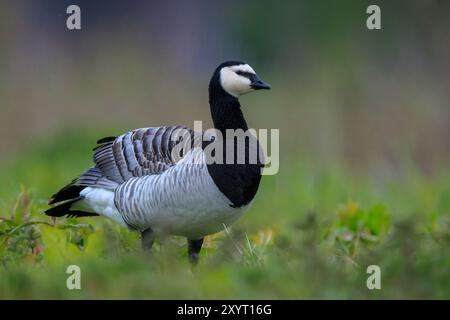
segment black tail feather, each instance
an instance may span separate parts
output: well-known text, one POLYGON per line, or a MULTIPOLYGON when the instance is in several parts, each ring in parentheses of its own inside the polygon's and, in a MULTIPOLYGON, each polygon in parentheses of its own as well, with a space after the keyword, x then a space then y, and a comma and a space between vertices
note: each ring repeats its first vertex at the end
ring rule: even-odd
POLYGON ((67 185, 61 189, 51 197, 49 201, 49 205, 68 200, 74 199, 80 196, 80 193, 84 188, 93 186, 94 187, 99 187, 113 190, 117 185, 116 183, 111 181, 104 177, 100 169, 96 167, 91 167, 82 174, 67 185))
POLYGON ((97 215, 99 214, 82 211, 77 210, 71 211, 70 209, 72 205, 78 201, 84 199, 80 196, 77 196, 77 197, 66 201, 53 207, 46 210, 45 213, 46 215, 54 217, 61 217, 66 215, 69 217, 76 217, 95 216, 99 216, 97 215))
MULTIPOLYGON (((46 214, 55 217, 61 217, 66 215, 70 217, 98 216, 98 214, 81 210, 74 208, 71 210, 72 205, 83 198, 80 194, 82 190, 88 187, 92 187, 105 188, 113 191, 117 184, 104 177, 100 169, 96 167, 91 167, 82 174, 60 190, 51 197, 48 203, 50 205, 57 204, 44 212, 46 214)), ((113 138, 105 138, 104 141, 107 141, 113 138)))
POLYGON ((86 186, 82 186, 73 184, 76 180, 75 180, 71 182, 71 183, 64 187, 56 193, 52 195, 48 203, 49 205, 68 200, 74 199, 79 197, 81 192, 85 187, 86 186))
POLYGON ((72 217, 82 217, 95 216, 99 216, 99 214, 90 212, 75 210, 77 211, 69 211, 67 215, 67 217, 71 218, 72 217))

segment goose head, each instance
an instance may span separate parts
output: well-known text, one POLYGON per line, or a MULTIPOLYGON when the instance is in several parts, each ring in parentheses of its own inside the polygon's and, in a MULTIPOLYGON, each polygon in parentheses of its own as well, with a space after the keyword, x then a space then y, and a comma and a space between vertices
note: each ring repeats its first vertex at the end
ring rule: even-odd
POLYGON ((257 90, 268 90, 272 87, 267 83, 260 79, 252 67, 248 64, 244 62, 234 61, 228 61, 219 65, 216 69, 211 79, 210 86, 210 92, 212 91, 217 94, 223 91, 227 94, 237 98, 247 93, 257 90))

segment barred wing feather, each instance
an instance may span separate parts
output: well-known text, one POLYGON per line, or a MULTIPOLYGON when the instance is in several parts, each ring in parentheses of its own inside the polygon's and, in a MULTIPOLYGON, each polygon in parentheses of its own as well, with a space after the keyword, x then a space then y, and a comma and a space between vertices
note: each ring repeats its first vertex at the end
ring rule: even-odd
POLYGON ((193 134, 193 130, 180 126, 170 126, 168 127, 154 127, 137 129, 126 133, 118 137, 113 140, 108 138, 99 140, 99 146, 95 149, 94 158, 95 164, 106 178, 119 184, 121 184, 134 177, 140 177, 148 175, 160 174, 177 163, 171 156, 172 150, 185 134, 193 134))
MULTIPOLYGON (((191 141, 187 138, 193 137, 193 130, 180 126, 171 126, 169 127, 154 127, 137 129, 126 133, 117 137, 109 137, 103 138, 98 141, 98 145, 94 148, 94 157, 95 166, 89 169, 60 190, 51 197, 49 204, 54 204, 78 198, 81 191, 86 187, 98 187, 113 191, 120 185, 131 178, 159 174, 176 164, 177 160, 171 157, 173 148, 180 141, 191 141)), ((49 212, 50 214, 59 216, 65 214, 66 208, 54 208, 49 209, 56 212, 49 212)))

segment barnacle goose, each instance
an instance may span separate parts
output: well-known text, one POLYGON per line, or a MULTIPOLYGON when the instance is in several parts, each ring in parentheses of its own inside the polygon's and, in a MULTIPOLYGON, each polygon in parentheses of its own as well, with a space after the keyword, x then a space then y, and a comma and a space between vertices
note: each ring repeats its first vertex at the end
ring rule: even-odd
MULTIPOLYGON (((149 251, 157 234, 179 235, 187 237, 189 261, 193 264, 197 264, 204 236, 215 233, 236 221, 248 207, 256 193, 260 182, 263 159, 258 155, 256 163, 251 163, 246 155, 244 163, 236 161, 238 143, 234 137, 231 141, 232 163, 224 162, 230 152, 225 146, 231 139, 220 140, 224 147, 222 155, 217 158, 224 161, 207 161, 204 150, 214 137, 201 142, 200 147, 193 147, 175 160, 172 153, 178 145, 182 136, 175 132, 185 130, 191 137, 195 134, 193 130, 179 126, 138 128, 119 136, 100 139, 94 151, 94 165, 51 197, 49 204, 53 206, 44 212, 51 217, 63 217, 106 216, 129 228, 140 232, 143 249, 149 251)), ((270 85, 261 80, 247 63, 235 61, 228 61, 219 65, 213 73, 209 86, 209 102, 214 127, 226 138, 226 129, 248 129, 238 98, 245 93, 261 89, 270 89, 270 85)), ((249 142, 246 138, 244 151, 249 152, 249 142)))

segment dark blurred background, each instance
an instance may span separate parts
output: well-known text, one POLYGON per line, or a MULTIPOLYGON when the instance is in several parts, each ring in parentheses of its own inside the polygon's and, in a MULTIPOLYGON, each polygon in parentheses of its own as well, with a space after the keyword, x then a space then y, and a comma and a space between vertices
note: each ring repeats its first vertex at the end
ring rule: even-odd
POLYGON ((243 97, 244 112, 252 128, 280 128, 282 161, 295 161, 299 155, 319 163, 339 162, 352 168, 388 174, 400 173, 405 165, 414 165, 427 175, 450 161, 450 40, 450 1, 289 1, 281 2, 265 0, 237 1, 105 1, 22 0, 0 2, 0 160, 25 151, 29 146, 69 131, 96 130, 113 134, 138 127, 177 124, 193 125, 193 120, 203 120, 211 125, 207 101, 207 85, 213 69, 223 60, 238 59, 250 63, 262 77, 273 85, 273 91, 243 97), (74 3, 81 7, 82 30, 70 32, 66 27, 66 7, 74 3), (366 27, 366 7, 374 3, 381 7, 382 30, 369 31, 366 27))

